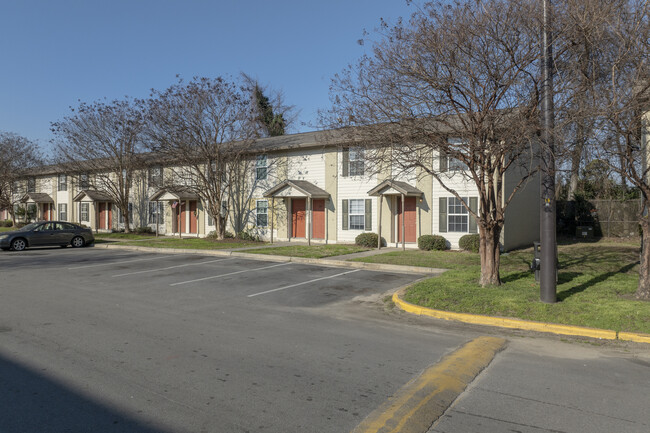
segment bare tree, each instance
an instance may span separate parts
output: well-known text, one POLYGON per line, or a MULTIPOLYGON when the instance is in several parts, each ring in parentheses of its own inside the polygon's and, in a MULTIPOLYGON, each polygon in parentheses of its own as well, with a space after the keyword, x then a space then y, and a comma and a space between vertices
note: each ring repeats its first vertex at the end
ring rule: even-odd
POLYGON ((416 11, 407 22, 399 22, 391 27, 384 23, 381 29, 382 37, 375 42, 372 56, 366 56, 334 78, 331 88, 333 107, 324 117, 327 126, 358 126, 350 129, 350 139, 366 145, 366 157, 378 169, 391 165, 403 171, 418 169, 432 176, 450 193, 460 200, 478 224, 480 239, 481 273, 479 283, 483 286, 500 285, 499 267, 500 261, 499 241, 505 218, 505 210, 515 194, 537 168, 532 152, 538 131, 538 100, 540 47, 538 43, 537 1, 512 2, 503 0, 466 0, 453 3, 429 2, 416 11), (462 175, 477 187, 479 210, 473 211, 454 188, 449 176, 433 163, 433 155, 459 160, 467 170, 455 172, 455 176, 462 175), (520 180, 513 190, 506 191, 503 179, 508 170, 519 170, 520 180))
POLYGON ((14 206, 21 198, 21 192, 26 192, 26 188, 21 187, 19 180, 23 179, 26 170, 42 164, 42 159, 39 148, 37 144, 24 137, 11 133, 0 132, 0 209, 6 209, 10 212, 14 226, 17 219, 14 210, 14 206))
POLYGON ((206 205, 207 214, 214 220, 218 239, 224 239, 226 229, 228 190, 230 184, 234 179, 229 172, 249 160, 251 146, 256 136, 249 90, 234 82, 221 78, 195 78, 187 83, 182 80, 164 91, 152 91, 152 97, 148 102, 148 147, 166 160, 172 162, 168 169, 172 173, 173 183, 194 192, 206 205))
POLYGON ((52 131, 55 136, 55 143, 59 162, 70 172, 75 174, 79 183, 87 183, 88 188, 97 189, 107 194, 114 202, 124 219, 125 232, 130 232, 130 224, 129 203, 133 179, 142 162, 144 115, 139 103, 131 99, 110 102, 81 103, 77 109, 72 109, 72 114, 60 121, 52 123, 52 131))
POLYGON ((597 120, 594 136, 598 141, 598 145, 595 149, 601 159, 639 190, 644 203, 638 220, 642 230, 642 247, 639 274, 639 282, 636 293, 637 299, 650 299, 650 219, 648 215, 648 201, 650 197, 650 166, 649 161, 650 127, 650 4, 647 0, 625 0, 607 14, 602 36, 598 43, 600 61, 604 64, 607 70, 606 80, 598 89, 598 98, 591 108, 590 117, 597 120))

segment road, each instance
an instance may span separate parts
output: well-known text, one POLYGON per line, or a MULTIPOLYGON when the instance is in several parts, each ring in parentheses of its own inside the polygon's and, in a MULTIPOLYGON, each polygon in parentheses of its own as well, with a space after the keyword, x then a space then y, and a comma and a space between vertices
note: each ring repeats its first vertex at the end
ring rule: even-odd
POLYGON ((414 275, 198 255, 151 254, 95 248, 77 249, 37 249, 0 255, 0 396, 1 432, 348 432, 401 388, 451 351, 481 335, 505 335, 509 343, 432 428, 434 432, 507 431, 650 432, 648 409, 650 401, 650 353, 645 345, 613 343, 601 346, 511 331, 453 324, 415 317, 393 310, 381 300, 394 289, 420 278, 414 275))

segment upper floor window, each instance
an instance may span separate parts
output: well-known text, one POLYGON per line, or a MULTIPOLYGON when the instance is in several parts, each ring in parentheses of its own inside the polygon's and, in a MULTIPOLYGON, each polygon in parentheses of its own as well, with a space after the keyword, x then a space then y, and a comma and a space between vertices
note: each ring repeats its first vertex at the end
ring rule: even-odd
POLYGON ((447 161, 448 169, 448 170, 453 171, 459 171, 468 170, 468 166, 462 161, 458 159, 452 157, 448 157, 448 163, 447 161))
POLYGON ((161 166, 149 167, 148 178, 150 188, 151 187, 158 187, 162 186, 163 176, 163 170, 161 166))
POLYGON ((33 177, 27 179, 27 192, 36 192, 36 179, 33 177))
POLYGON ((81 174, 79 177, 79 185, 80 189, 84 190, 89 188, 89 175, 87 174, 81 174))
POLYGON ((364 149, 357 147, 353 147, 349 149, 349 176, 360 176, 364 175, 364 149))
POLYGON ((58 177, 58 191, 67 191, 67 175, 63 174, 60 174, 58 177))
POLYGON ((258 155, 256 158, 256 180, 265 180, 267 177, 268 164, 267 159, 267 155, 258 155))

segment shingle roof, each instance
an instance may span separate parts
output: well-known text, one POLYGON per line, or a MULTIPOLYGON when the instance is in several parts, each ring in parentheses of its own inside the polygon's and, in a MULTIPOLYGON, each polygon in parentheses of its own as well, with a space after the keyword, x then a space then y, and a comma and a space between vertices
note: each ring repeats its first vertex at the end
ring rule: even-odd
POLYGON ((329 198, 330 194, 317 186, 307 181, 301 180, 285 180, 264 193, 264 197, 282 197, 276 194, 286 187, 291 187, 296 189, 304 194, 308 197, 317 199, 324 198, 329 198))
POLYGON ((26 202, 41 203, 53 203, 54 201, 50 195, 46 193, 39 193, 29 192, 22 197, 21 202, 26 203, 26 202))
POLYGON ((382 195, 382 191, 391 188, 404 195, 409 196, 419 196, 424 195, 422 191, 416 188, 405 182, 389 179, 382 182, 378 185, 369 191, 367 195, 374 196, 382 195))
POLYGON ((113 202, 114 200, 106 193, 102 191, 92 190, 82 190, 74 197, 73 201, 77 202, 82 200, 84 196, 86 196, 93 201, 102 202, 113 202))

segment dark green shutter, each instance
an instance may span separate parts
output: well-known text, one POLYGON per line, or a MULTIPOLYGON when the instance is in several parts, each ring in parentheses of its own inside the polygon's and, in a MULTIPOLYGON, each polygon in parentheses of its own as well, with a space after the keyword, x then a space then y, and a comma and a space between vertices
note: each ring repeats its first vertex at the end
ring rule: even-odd
POLYGON ((342 148, 342 176, 346 178, 349 174, 349 150, 348 148, 344 148, 343 150, 342 148))
POLYGON ((444 233, 447 232, 447 197, 439 197, 439 227, 438 232, 444 233))
POLYGON ((342 230, 348 230, 348 220, 349 220, 348 216, 349 212, 348 207, 348 200, 342 200, 342 230))
POLYGON ((440 151, 439 154, 439 171, 442 172, 446 172, 448 169, 448 160, 447 156, 444 152, 440 151))
MULTIPOLYGON (((471 215, 469 215, 469 233, 476 233, 478 232, 477 227, 477 222, 475 218, 471 215)), ((476 197, 470 197, 469 200, 469 206, 471 211, 475 213, 477 213, 478 203, 478 198, 476 197)))
POLYGON ((371 231, 372 229, 372 200, 370 199, 366 199, 365 202, 365 230, 367 231, 371 231))

